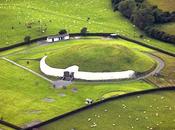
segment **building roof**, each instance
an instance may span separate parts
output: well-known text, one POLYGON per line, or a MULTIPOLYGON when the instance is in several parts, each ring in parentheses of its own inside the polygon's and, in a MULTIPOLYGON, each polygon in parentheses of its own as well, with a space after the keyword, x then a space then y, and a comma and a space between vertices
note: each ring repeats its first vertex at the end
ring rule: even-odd
POLYGON ((52 39, 53 38, 59 38, 67 36, 69 36, 69 34, 63 34, 59 35, 60 34, 56 35, 51 35, 46 38, 48 38, 52 39))

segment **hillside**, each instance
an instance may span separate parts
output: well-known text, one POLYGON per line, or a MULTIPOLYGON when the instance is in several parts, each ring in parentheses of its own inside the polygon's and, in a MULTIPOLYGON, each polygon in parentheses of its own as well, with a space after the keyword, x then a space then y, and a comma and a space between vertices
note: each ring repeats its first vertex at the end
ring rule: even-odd
POLYGON ((170 11, 171 12, 175 11, 175 1, 173 0, 156 0, 158 1, 154 0, 147 0, 150 4, 155 5, 159 6, 157 7, 165 11, 170 11))
POLYGON ((134 51, 126 47, 119 45, 111 44, 103 42, 101 43, 96 43, 96 41, 92 42, 92 40, 89 44, 81 42, 83 43, 76 45, 68 45, 63 48, 60 50, 56 51, 49 55, 46 61, 50 66, 58 68, 65 68, 69 67, 73 65, 78 65, 82 71, 103 72, 111 72, 120 71, 133 70, 137 72, 143 72, 149 70, 154 67, 154 62, 152 59, 145 55, 137 51, 134 51))
POLYGON ((113 12, 111 6, 111 0, 89 0, 85 2, 80 0, 51 0, 53 1, 45 0, 46 1, 40 0, 12 0, 10 1, 2 0, 0 6, 0 20, 1 18, 0 26, 1 30, 0 31, 1 38, 0 39, 0 47, 2 47, 17 43, 23 41, 24 37, 28 35, 33 39, 34 38, 43 36, 57 33, 61 29, 66 29, 70 32, 80 32, 81 27, 87 27, 90 32, 112 32, 128 36, 132 38, 136 39, 160 48, 165 49, 169 51, 174 52, 175 46, 167 44, 144 36, 144 39, 139 37, 142 33, 118 12, 113 12), (90 20, 86 19, 90 18, 90 20))
POLYGON ((115 130, 132 130, 130 129, 137 130, 173 130, 175 127, 175 118, 171 115, 175 115, 174 99, 173 101, 175 92, 173 91, 165 91, 163 92, 156 92, 147 94, 131 96, 126 98, 119 98, 121 99, 111 101, 95 106, 85 110, 78 113, 73 114, 57 121, 51 123, 47 125, 40 127, 40 129, 45 130, 57 130, 57 128, 61 128, 63 130, 70 130, 74 128, 76 130, 82 129, 85 130, 93 129, 96 130, 108 130, 106 129, 115 130))

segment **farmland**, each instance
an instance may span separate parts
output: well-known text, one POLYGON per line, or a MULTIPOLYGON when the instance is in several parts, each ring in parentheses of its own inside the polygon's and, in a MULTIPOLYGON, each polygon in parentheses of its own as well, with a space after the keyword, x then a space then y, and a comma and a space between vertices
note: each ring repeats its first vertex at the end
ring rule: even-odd
MULTIPOLYGON (((114 12, 112 8, 111 0, 8 0, 1 0, 0 5, 0 51, 0 69, 0 130, 12 130, 5 125, 1 121, 5 121, 22 128, 27 128, 47 121, 83 107, 89 106, 89 109, 74 114, 40 127, 39 129, 46 130, 87 130, 91 129, 100 130, 149 130, 175 130, 175 109, 174 96, 175 92, 170 88, 175 85, 175 56, 172 55, 175 53, 175 45, 154 39, 149 37, 135 25, 127 19, 118 11, 114 12), (94 74, 99 71, 101 77, 106 72, 118 72, 132 70, 134 74, 128 78, 121 80, 122 75, 117 75, 115 80, 111 80, 113 75, 107 80, 96 80, 92 81, 86 80, 81 80, 75 76, 80 70, 94 74), (40 60, 45 56, 47 56, 46 62, 50 67, 61 68, 64 75, 59 77, 53 77, 43 73, 40 60), (10 47, 7 51, 2 48, 22 42, 26 36, 29 38, 25 45, 14 47, 10 47), (46 38, 30 43, 31 39, 39 38, 45 36, 48 38, 53 37, 52 41, 59 38, 59 41, 51 43, 46 38), (143 94, 138 94, 133 96, 119 97, 129 93, 139 92, 143 94), (79 70, 69 69, 64 69, 74 65, 79 66, 79 70), (58 86, 54 84, 57 83, 68 82, 71 84, 58 86), (103 34, 103 36, 95 36, 89 33, 93 33, 103 34), (154 89, 157 91, 146 93, 145 91, 154 89), (153 45, 153 47, 141 45, 143 44, 153 45), (82 28, 88 28, 83 33, 82 28), (60 29, 65 33, 60 35, 60 29), (71 33, 81 33, 75 36, 71 33), (112 96, 116 100, 109 100, 112 96), (99 102, 103 102, 99 105, 94 105, 99 102), (69 38, 65 40, 65 34, 69 38), (104 36, 106 32, 110 35, 104 36), (88 99, 93 102, 87 102, 88 99)), ((174 0, 160 0, 156 2, 153 0, 144 0, 152 5, 156 5, 164 11, 174 11, 174 0)), ((165 32, 173 37, 175 24, 173 22, 162 24, 153 24, 150 26, 165 32)), ((162 34, 153 30, 157 34, 166 39, 162 34)))
POLYGON ((165 24, 156 26, 156 28, 160 29, 160 30, 165 32, 171 35, 175 35, 175 29, 174 31, 175 25, 175 23, 169 23, 165 24))
POLYGON ((130 129, 138 130, 142 129, 143 130, 152 129, 159 130, 163 130, 167 129, 168 130, 172 129, 173 130, 175 127, 175 119, 173 115, 174 115, 175 105, 173 98, 175 93, 174 91, 166 91, 162 92, 158 92, 147 94, 132 96, 125 98, 121 98, 117 100, 107 102, 89 109, 80 112, 66 117, 55 122, 48 124, 50 125, 43 126, 39 129, 46 130, 58 130, 56 129, 60 128, 63 130, 72 129, 76 129, 76 130, 80 129, 87 130, 91 129, 98 130, 104 130, 108 129, 113 130, 119 129, 120 130, 132 130, 130 129))
MULTIPOLYGON (((34 123, 38 122, 45 121, 53 117, 78 108, 84 106, 85 104, 84 102, 86 98, 91 98, 96 101, 98 101, 102 98, 105 98, 131 92, 154 88, 155 86, 147 83, 143 81, 124 81, 101 83, 76 82, 68 87, 67 89, 54 89, 52 85, 48 82, 34 75, 29 72, 11 64, 1 59, 0 61, 2 66, 1 73, 0 84, 1 97, 1 106, 0 113, 4 120, 8 121, 20 126, 25 126, 34 123), (15 120, 11 117, 18 115, 19 118, 15 120), (76 88, 79 92, 72 92, 76 88), (50 99, 54 101, 52 102, 46 101, 50 99), (13 99, 13 105, 11 103, 13 99)), ((7 51, 8 52, 1 53, 1 55, 6 57, 41 74, 42 74, 39 69, 39 59, 45 55, 51 55, 59 53, 60 51, 73 46, 87 45, 87 43, 96 46, 96 44, 103 45, 104 43, 103 49, 107 48, 112 47, 130 48, 131 52, 134 54, 132 51, 137 51, 136 56, 145 55, 138 51, 142 51, 153 52, 151 50, 129 42, 120 39, 116 40, 96 38, 97 39, 83 39, 66 41, 48 45, 46 44, 38 44, 29 46, 25 46, 7 51), (26 62, 29 61, 29 64, 26 62)), ((151 61, 152 63, 152 59, 148 57, 148 62, 151 61)), ((58 60, 53 58, 53 62, 58 60)), ((139 68, 144 66, 140 64, 139 68)))
POLYGON ((56 34, 60 29, 66 29, 70 32, 80 32, 81 27, 87 27, 90 32, 112 32, 131 37, 138 40, 143 41, 148 44, 164 49, 171 52, 174 52, 174 47, 173 45, 162 42, 149 38, 145 36, 144 39, 139 37, 142 33, 133 25, 118 12, 113 12, 111 8, 111 1, 107 0, 88 1, 85 3, 81 1, 77 0, 72 1, 68 0, 63 1, 59 0, 59 1, 54 0, 50 1, 46 0, 44 2, 39 0, 37 1, 32 0, 30 1, 26 0, 20 1, 16 0, 8 1, 2 0, 0 6, 0 18, 2 19, 0 23, 1 30, 0 31, 1 39, 0 43, 0 47, 2 47, 17 43, 23 41, 24 37, 28 35, 34 38, 52 34, 56 34), (88 16, 90 19, 90 21, 87 21, 88 16))
POLYGON ((1 65, 0 88, 0 94, 1 92, 0 101, 1 99, 0 106, 0 115, 3 119, 12 123, 20 126, 24 126, 28 125, 33 122, 39 121, 39 122, 47 120, 53 117, 78 108, 85 105, 84 101, 88 97, 92 98, 95 100, 99 100, 103 95, 112 91, 116 92, 121 91, 125 93, 129 92, 142 90, 154 87, 142 81, 130 82, 122 82, 117 84, 109 83, 105 84, 101 83, 96 84, 86 83, 76 83, 70 86, 66 90, 62 89, 54 89, 50 83, 43 80, 26 71, 11 64, 5 61, 0 60, 1 65), (71 90, 74 88, 78 89, 78 92, 76 93, 71 90), (53 100, 50 103, 49 99, 53 100), (14 118, 12 118, 15 117, 15 121, 14 118))
POLYGON ((163 10, 164 11, 168 11, 172 12, 175 11, 175 8, 174 4, 175 6, 175 1, 173 0, 159 0, 157 1, 153 0, 147 0, 150 4, 155 5, 159 6, 157 7, 163 10))

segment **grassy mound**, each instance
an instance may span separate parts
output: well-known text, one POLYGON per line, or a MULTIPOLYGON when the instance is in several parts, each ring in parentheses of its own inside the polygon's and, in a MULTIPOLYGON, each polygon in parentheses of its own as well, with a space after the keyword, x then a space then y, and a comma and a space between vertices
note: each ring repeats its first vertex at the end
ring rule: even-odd
POLYGON ((47 64, 53 67, 60 68, 66 68, 73 65, 77 65, 81 68, 79 69, 84 71, 101 72, 106 72, 119 71, 130 70, 134 70, 138 72, 142 72, 148 70, 152 68, 154 64, 153 60, 147 56, 137 51, 134 51, 126 47, 119 45, 100 43, 84 43, 82 44, 72 44, 55 52, 49 56, 46 60, 47 64))
POLYGON ((62 119, 56 122, 51 123, 48 125, 44 126, 39 129, 46 130, 55 130, 59 128, 63 130, 70 130, 74 128, 76 129, 74 130, 87 130, 91 129, 98 130, 132 130, 130 129, 137 130, 170 130, 175 128, 175 117, 173 116, 175 113, 174 91, 165 91, 163 92, 159 92, 151 93, 143 95, 139 95, 126 98, 122 98, 118 100, 107 102, 105 103, 92 108, 62 119))

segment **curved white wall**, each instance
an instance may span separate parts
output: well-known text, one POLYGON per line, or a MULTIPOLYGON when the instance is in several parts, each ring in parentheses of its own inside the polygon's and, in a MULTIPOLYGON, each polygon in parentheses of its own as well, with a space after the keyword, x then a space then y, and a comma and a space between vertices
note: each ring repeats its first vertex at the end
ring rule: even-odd
POLYGON ((67 71, 74 72, 74 78, 77 79, 93 81, 98 80, 109 80, 126 79, 133 78, 135 75, 135 71, 131 70, 119 72, 88 72, 78 71, 79 67, 74 65, 74 66, 64 69, 53 68, 47 65, 45 61, 45 59, 48 57, 46 56, 42 58, 40 62, 40 68, 43 73, 50 76, 61 77, 63 77, 64 73, 64 71, 67 71))

